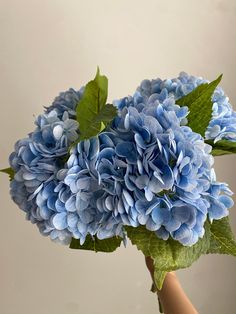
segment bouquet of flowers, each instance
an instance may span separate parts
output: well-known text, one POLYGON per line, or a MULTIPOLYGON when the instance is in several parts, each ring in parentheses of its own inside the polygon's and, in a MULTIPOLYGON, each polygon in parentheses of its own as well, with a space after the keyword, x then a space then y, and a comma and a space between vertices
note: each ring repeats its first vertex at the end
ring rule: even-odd
POLYGON ((236 242, 229 223, 229 208, 233 207, 232 193, 227 184, 217 181, 213 166, 215 156, 236 153, 236 114, 223 90, 217 85, 221 82, 222 75, 212 82, 181 72, 178 78, 166 79, 143 80, 133 95, 116 100, 111 104, 107 104, 108 79, 101 74, 98 67, 95 78, 77 91, 72 88, 59 94, 54 100, 35 121, 36 127, 26 138, 18 140, 9 158, 10 167, 2 170, 10 175, 10 193, 13 200, 26 215, 26 219, 37 225, 40 233, 73 249, 92 250, 96 252, 112 252, 129 239, 146 256, 150 256, 154 262, 154 280, 153 289, 161 289, 166 273, 175 270, 188 267, 203 254, 214 253, 236 255, 236 242))

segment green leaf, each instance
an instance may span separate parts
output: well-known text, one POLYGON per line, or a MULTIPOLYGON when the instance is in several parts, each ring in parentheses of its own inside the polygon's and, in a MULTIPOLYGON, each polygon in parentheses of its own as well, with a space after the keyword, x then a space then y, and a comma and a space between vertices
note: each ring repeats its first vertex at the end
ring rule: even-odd
POLYGON ((188 267, 202 255, 206 253, 208 249, 210 242, 209 223, 207 220, 205 223, 205 233, 203 237, 194 245, 190 247, 188 246, 184 246, 180 243, 171 238, 165 241, 157 237, 155 233, 148 230, 143 226, 135 228, 131 227, 126 227, 127 234, 133 244, 137 246, 138 249, 142 251, 145 256, 151 256, 154 261, 155 272, 154 273, 155 278, 158 289, 161 289, 164 279, 166 272, 188 267))
POLYGON ((159 271, 158 269, 154 268, 154 282, 152 284, 150 291, 154 293, 156 293, 160 286, 161 287, 162 287, 165 277, 167 273, 166 271, 159 271))
POLYGON ((236 256, 236 244, 235 237, 231 229, 229 221, 229 217, 228 216, 218 220, 213 220, 212 224, 210 224, 210 246, 207 252, 207 253, 224 254, 236 256))
POLYGON ((160 290, 163 284, 165 277, 167 273, 167 271, 160 271, 157 267, 156 268, 154 263, 154 265, 154 278, 157 288, 160 290))
POLYGON ((11 182, 14 178, 14 174, 15 174, 14 170, 10 167, 9 168, 1 169, 0 168, 0 172, 1 172, 5 173, 9 175, 9 179, 11 182))
POLYGON ((205 142, 210 145, 212 146, 212 154, 213 156, 217 156, 229 154, 233 154, 236 153, 236 142, 232 142, 228 140, 221 140, 215 143, 214 144, 213 140, 206 140, 205 142))
POLYGON ((116 250, 120 246, 122 239, 119 237, 114 237, 102 240, 99 240, 95 235, 93 239, 91 236, 87 236, 84 244, 82 245, 80 245, 80 241, 77 239, 72 238, 72 240, 70 244, 70 248, 73 249, 89 250, 97 252, 112 252, 116 250))
POLYGON ((200 85, 190 93, 181 98, 176 101, 177 104, 181 106, 188 106, 190 111, 187 117, 188 121, 188 126, 192 128, 193 131, 199 133, 204 137, 205 135, 205 131, 208 126, 211 119, 212 113, 212 99, 211 99, 215 89, 220 82, 222 78, 222 73, 218 78, 210 83, 205 83, 200 85))
POLYGON ((106 105, 108 85, 108 80, 106 76, 100 75, 99 67, 98 66, 95 79, 87 83, 82 98, 79 103, 76 110, 77 118, 78 123, 79 121, 79 128, 80 132, 79 141, 85 140, 95 136, 102 131, 111 120, 117 115, 117 111, 116 107, 111 104, 106 105))

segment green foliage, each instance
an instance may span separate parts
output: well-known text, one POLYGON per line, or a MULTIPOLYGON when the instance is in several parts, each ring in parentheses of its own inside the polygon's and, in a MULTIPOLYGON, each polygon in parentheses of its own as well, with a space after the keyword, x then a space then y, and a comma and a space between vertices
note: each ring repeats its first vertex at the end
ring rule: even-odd
POLYGON ((101 75, 98 67, 95 79, 87 83, 83 96, 78 105, 76 109, 77 119, 79 123, 79 128, 80 132, 79 141, 85 140, 95 136, 103 130, 110 121, 117 115, 117 111, 116 107, 111 104, 106 104, 108 88, 108 80, 106 76, 101 75))
POLYGON ((154 232, 149 231, 143 226, 135 228, 131 227, 126 227, 127 234, 133 244, 137 246, 138 249, 142 251, 145 256, 151 256, 154 262, 154 273, 155 285, 152 286, 152 291, 155 292, 156 288, 161 289, 167 272, 168 272, 183 268, 187 268, 203 254, 224 254, 236 256, 236 241, 229 222, 229 218, 228 216, 218 220, 214 220, 211 224, 208 218, 204 223, 205 233, 203 238, 199 239, 197 243, 191 247, 185 246, 171 238, 165 241, 157 237, 154 232))
POLYGON ((163 284, 165 277, 167 273, 167 271, 163 271, 159 270, 156 266, 154 269, 154 280, 156 285, 159 290, 160 290, 163 284))
POLYGON ((205 142, 210 145, 212 146, 212 154, 213 156, 217 156, 229 154, 233 154, 236 153, 236 142, 232 142, 228 140, 221 140, 215 143, 214 144, 213 140, 206 140, 205 142))
POLYGON ((229 255, 236 256, 236 243, 234 235, 231 229, 229 221, 229 217, 228 216, 218 220, 213 220, 212 224, 210 226, 210 246, 206 254, 211 253, 225 254, 229 255))
POLYGON ((205 131, 208 126, 211 119, 212 113, 212 102, 211 98, 215 89, 222 79, 222 74, 218 78, 210 83, 205 83, 200 85, 194 90, 192 92, 177 100, 176 103, 181 106, 188 106, 190 112, 187 117, 188 119, 188 126, 192 128, 193 131, 199 133, 204 137, 205 135, 205 131))
POLYGON ((113 237, 108 239, 100 240, 95 236, 92 238, 91 236, 87 236, 84 244, 82 245, 80 245, 80 241, 77 239, 72 238, 72 240, 70 244, 70 248, 73 249, 89 250, 97 252, 112 252, 116 250, 120 246, 122 239, 119 237, 113 237))
POLYGON ((13 169, 10 167, 9 168, 1 169, 0 168, 0 172, 1 172, 5 173, 9 175, 9 179, 11 182, 14 178, 14 174, 15 174, 13 169))
POLYGON ((194 245, 190 247, 188 246, 184 246, 180 243, 171 238, 165 241, 157 237, 155 233, 148 230, 143 226, 135 228, 131 227, 126 227, 127 234, 133 244, 137 246, 138 249, 142 251, 145 256, 151 256, 154 262, 155 271, 154 272, 155 283, 156 283, 158 289, 161 289, 166 273, 167 272, 179 269, 188 267, 202 255, 206 253, 209 247, 210 239, 209 227, 209 223, 207 220, 205 223, 205 229, 206 231, 204 237, 201 239, 194 245))

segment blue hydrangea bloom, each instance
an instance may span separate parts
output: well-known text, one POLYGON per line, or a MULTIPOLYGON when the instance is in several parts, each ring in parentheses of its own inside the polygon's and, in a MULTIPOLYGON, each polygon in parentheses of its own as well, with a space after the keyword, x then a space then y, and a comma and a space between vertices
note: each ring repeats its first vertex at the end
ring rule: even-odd
MULTIPOLYGON (((189 93, 193 90, 198 86, 209 81, 200 77, 189 75, 185 72, 181 72, 177 78, 171 79, 162 80, 159 78, 151 80, 143 80, 136 90, 145 98, 145 102, 152 101, 156 98, 162 101, 168 97, 172 96, 176 99, 178 99, 189 93)), ((232 141, 236 141, 236 113, 233 109, 230 103, 228 98, 221 87, 217 87, 214 92, 212 98, 213 103, 213 107, 212 118, 208 127, 205 134, 205 139, 212 139, 216 142, 222 139, 226 139, 232 141)), ((187 120, 184 120, 183 123, 187 123, 187 120)))
POLYGON ((66 91, 59 93, 59 95, 55 97, 55 98, 51 105, 47 107, 46 105, 45 108, 47 113, 53 110, 56 110, 58 117, 62 118, 62 116, 65 111, 68 112, 70 118, 75 118, 76 112, 76 107, 82 97, 85 87, 86 86, 83 86, 77 91, 72 88, 66 91))
MULTIPOLYGON (((214 160, 211 154, 211 146, 204 143, 204 139, 187 126, 188 108, 176 105, 175 100, 189 92, 205 80, 182 73, 178 79, 163 81, 159 79, 150 81, 144 80, 133 95, 114 101, 114 105, 118 107, 118 115, 106 129, 97 136, 81 142, 72 149, 68 161, 63 163, 70 144, 78 138, 79 126, 75 119, 75 112, 84 91, 84 86, 78 91, 70 89, 56 97, 52 105, 46 108, 45 112, 36 119, 36 129, 25 139, 18 141, 15 146, 15 150, 10 157, 10 163, 16 174, 11 184, 11 194, 13 199, 26 214, 26 218, 37 225, 41 233, 57 242, 68 244, 73 236, 83 244, 88 234, 103 239, 117 235, 125 238, 124 225, 136 227, 142 225, 156 233, 157 237, 166 240, 170 237, 187 246, 195 244, 204 234, 204 223, 208 216, 211 222, 215 219, 221 219, 229 214, 228 209, 233 206, 232 193, 227 184, 217 181, 213 167, 214 160)), ((234 139, 234 113, 222 91, 218 88, 214 95, 214 113, 205 138, 212 138, 216 141, 222 138, 234 139)))
POLYGON ((40 192, 43 193, 50 186, 50 182, 55 180, 58 172, 64 164, 61 158, 66 155, 69 145, 78 138, 78 122, 73 119, 70 119, 67 111, 66 110, 60 118, 57 111, 53 109, 49 112, 38 116, 35 122, 36 126, 35 130, 29 134, 28 138, 17 141, 15 145, 15 151, 10 155, 9 160, 11 166, 15 172, 14 180, 11 183, 11 188, 10 192, 14 201, 17 203, 20 208, 26 212, 26 218, 35 224, 45 218, 41 215, 42 208, 38 207, 37 201, 37 197, 40 192))
MULTIPOLYGON (((176 106, 173 97, 146 99, 137 91, 132 99, 130 96, 114 102, 121 111, 120 116, 114 120, 111 130, 113 134, 116 156, 124 162, 125 173, 120 176, 124 178, 124 187, 127 191, 130 208, 135 222, 146 225, 147 229, 155 231, 160 238, 167 239, 169 235, 185 245, 191 245, 197 242, 198 238, 203 236, 204 232, 203 225, 209 209, 209 218, 218 219, 228 215, 228 210, 233 204, 232 199, 228 196, 232 194, 226 184, 219 185, 212 173, 213 158, 210 154, 212 148, 205 143, 200 135, 193 132, 189 127, 180 124, 186 117, 188 108, 176 106), (213 209, 215 216, 212 214, 210 201, 214 201, 215 205, 213 209), (212 188, 214 184, 218 187, 218 193, 213 193, 212 188), (222 192, 225 197, 220 197, 222 192)), ((115 164, 113 155, 113 170, 115 164)))
POLYGON ((157 99, 146 103, 140 93, 136 92, 135 97, 130 96, 114 102, 119 110, 119 116, 114 119, 112 125, 96 137, 78 144, 77 148, 73 149, 67 165, 68 169, 63 182, 69 187, 72 194, 69 202, 71 210, 76 208, 79 216, 86 213, 89 218, 89 224, 93 226, 94 230, 84 229, 84 238, 87 233, 96 234, 101 240, 116 235, 124 236, 122 226, 127 225, 135 227, 145 225, 147 229, 156 232, 157 236, 165 240, 170 236, 185 245, 194 245, 204 234, 204 223, 209 213, 209 219, 219 219, 229 214, 228 210, 232 205, 231 192, 225 184, 216 182, 212 167, 214 158, 210 155, 211 146, 205 144, 201 136, 180 123, 187 115, 187 108, 176 106, 173 96, 164 99, 162 103, 157 99))

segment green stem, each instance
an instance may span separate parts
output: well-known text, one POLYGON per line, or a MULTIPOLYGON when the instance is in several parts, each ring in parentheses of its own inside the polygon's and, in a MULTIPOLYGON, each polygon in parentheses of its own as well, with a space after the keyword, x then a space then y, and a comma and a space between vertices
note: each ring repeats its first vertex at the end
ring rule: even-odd
MULTIPOLYGON (((159 297, 158 294, 157 294, 159 307, 159 312, 161 313, 165 313, 163 311, 161 302, 159 297)), ((152 291, 150 292, 157 293, 157 290, 156 284, 153 282, 150 290, 152 291)))
POLYGON ((162 307, 159 297, 158 298, 159 308, 159 312, 162 313, 164 313, 162 307))

